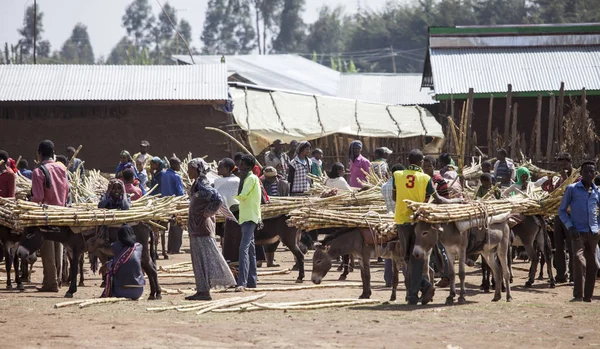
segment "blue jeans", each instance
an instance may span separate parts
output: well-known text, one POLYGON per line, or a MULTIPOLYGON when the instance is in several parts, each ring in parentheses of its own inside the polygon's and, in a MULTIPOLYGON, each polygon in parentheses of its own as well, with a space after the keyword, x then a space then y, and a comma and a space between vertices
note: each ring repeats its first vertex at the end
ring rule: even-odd
POLYGON ((248 221, 241 224, 241 229, 242 237, 239 249, 239 268, 237 285, 251 288, 255 288, 257 284, 257 275, 256 258, 254 237, 254 233, 257 227, 256 223, 248 221))
POLYGON ((431 284, 423 274, 424 266, 424 259, 418 259, 412 256, 415 240, 415 225, 404 224, 402 225, 397 225, 398 229, 398 235, 399 241, 402 245, 404 251, 406 251, 405 261, 407 262, 407 270, 405 276, 405 281, 407 288, 407 300, 411 303, 416 303, 419 298, 419 291, 424 292, 431 284))

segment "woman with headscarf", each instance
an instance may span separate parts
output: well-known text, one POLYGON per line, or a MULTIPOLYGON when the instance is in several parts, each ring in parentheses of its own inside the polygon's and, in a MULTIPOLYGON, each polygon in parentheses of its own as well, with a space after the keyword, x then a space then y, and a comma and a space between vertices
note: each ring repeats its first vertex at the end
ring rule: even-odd
POLYGON ((349 150, 350 170, 349 183, 351 187, 362 188, 363 186, 360 181, 366 182, 366 176, 363 170, 367 173, 369 173, 371 166, 371 164, 369 160, 362 156, 362 150, 363 146, 361 142, 357 140, 353 140, 350 145, 349 150))
POLYGON ((290 162, 290 166, 288 170, 288 180, 291 190, 291 195, 294 196, 303 195, 303 193, 309 190, 311 186, 311 182, 308 176, 312 168, 312 162, 309 157, 311 153, 311 145, 307 140, 299 143, 297 149, 297 153, 293 160, 290 162))
POLYGON ((106 276, 106 285, 101 297, 112 297, 127 298, 135 300, 139 299, 142 295, 144 290, 145 281, 141 266, 142 248, 141 244, 137 243, 134 231, 131 226, 125 224, 119 228, 117 235, 118 240, 111 245, 111 247, 114 257, 108 265, 108 272, 106 276))
POLYGON ((516 182, 503 192, 502 197, 508 197, 518 195, 527 195, 528 187, 530 183, 531 175, 530 177, 530 172, 527 168, 523 167, 519 167, 516 171, 517 182, 516 182))
POLYGON ((150 162, 150 166, 152 171, 152 178, 149 185, 150 189, 154 188, 151 193, 152 195, 156 195, 161 193, 161 189, 160 184, 161 184, 162 176, 167 167, 166 163, 158 157, 154 157, 150 162))
POLYGON ((185 298, 188 300, 211 300, 210 288, 235 286, 236 282, 225 260, 218 249, 215 238, 215 229, 216 223, 215 214, 219 212, 224 213, 228 218, 232 217, 231 213, 224 204, 222 197, 211 185, 206 175, 210 169, 207 163, 202 158, 193 158, 188 165, 188 176, 194 180, 191 188, 188 218, 188 231, 190 238, 191 258, 196 284, 196 294, 185 298))
POLYGON ((137 171, 132 157, 128 151, 127 150, 123 150, 120 154, 120 162, 117 168, 115 173, 115 177, 121 179, 122 177, 122 173, 124 169, 131 168, 133 169, 135 174, 135 178, 139 180, 138 177, 137 171))

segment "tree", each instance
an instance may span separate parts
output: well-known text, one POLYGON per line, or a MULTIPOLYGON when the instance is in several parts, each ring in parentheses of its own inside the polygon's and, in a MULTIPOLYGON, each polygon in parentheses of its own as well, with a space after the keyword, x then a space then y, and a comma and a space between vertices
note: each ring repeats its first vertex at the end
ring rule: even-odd
POLYGON ((280 31, 273 43, 273 49, 277 52, 283 53, 288 52, 300 52, 305 51, 304 41, 306 36, 305 30, 306 26, 301 17, 305 0, 284 0, 283 7, 280 18, 280 31))
POLYGON ((164 13, 162 10, 158 16, 158 24, 160 31, 161 39, 166 41, 172 39, 175 34, 175 31, 171 22, 176 25, 177 21, 177 17, 176 10, 168 2, 163 5, 164 13))
POLYGON ((340 6, 333 9, 327 6, 323 6, 320 10, 318 19, 312 24, 309 27, 308 35, 306 39, 306 46, 309 51, 325 53, 326 52, 343 52, 345 45, 345 36, 342 17, 343 15, 343 10, 340 6))
POLYGON ((250 7, 249 0, 210 0, 208 5, 203 32, 201 39, 204 45, 203 49, 203 53, 208 54, 245 54, 249 53, 256 47, 255 34, 250 7))
POLYGON ((87 30, 87 26, 81 23, 77 23, 74 28, 71 35, 63 45, 60 52, 60 58, 62 62, 74 64, 95 64, 95 58, 87 30))
POLYGON ((134 0, 126 9, 125 14, 122 18, 122 24, 129 36, 135 44, 135 46, 140 46, 147 47, 152 41, 152 37, 150 32, 154 26, 155 18, 152 13, 152 9, 147 0, 134 0))
POLYGON ((34 41, 38 42, 38 48, 41 39, 41 35, 44 31, 43 26, 43 12, 39 11, 39 6, 37 6, 37 12, 33 5, 31 5, 26 9, 23 23, 23 27, 17 30, 21 37, 19 44, 23 54, 29 56, 32 52, 34 41), (35 41, 34 38, 34 31, 35 33, 35 41))
MULTIPOLYGON (((186 42, 190 45, 192 38, 192 32, 191 34, 192 29, 190 24, 185 19, 181 19, 178 26, 178 31, 186 42)), ((174 54, 188 54, 187 48, 185 44, 177 34, 171 42, 171 47, 170 51, 174 54)), ((190 46, 190 51, 191 49, 193 55, 196 51, 196 49, 190 46)))

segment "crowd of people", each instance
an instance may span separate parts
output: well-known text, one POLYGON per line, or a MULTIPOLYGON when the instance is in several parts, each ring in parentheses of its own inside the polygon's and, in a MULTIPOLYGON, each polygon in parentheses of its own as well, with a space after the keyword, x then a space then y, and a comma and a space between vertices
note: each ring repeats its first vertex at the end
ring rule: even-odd
MULTIPOLYGON (((366 173, 371 171, 381 177, 390 179, 382 185, 383 199, 398 228, 398 238, 406 257, 407 300, 409 304, 427 304, 433 297, 435 288, 423 274, 423 261, 413 257, 411 252, 414 244, 414 221, 405 200, 449 204, 463 201, 463 182, 450 155, 425 156, 418 149, 410 152, 407 166, 400 163, 387 164, 392 151, 385 147, 375 149, 373 162, 366 159, 361 141, 353 141, 348 148, 348 172, 342 163, 334 162, 326 172, 323 167, 323 150, 312 148, 309 141, 291 142, 286 150, 282 140, 276 140, 264 156, 265 167, 260 169, 254 156, 240 153, 218 161, 217 179, 209 180, 210 166, 201 158, 193 158, 184 170, 178 157, 171 157, 168 162, 149 154, 150 144, 146 141, 140 142, 140 151, 132 156, 126 149, 120 153, 120 160, 105 192, 98 204, 99 208, 125 210, 147 193, 165 196, 190 196, 188 230, 192 263, 196 284, 196 294, 185 298, 191 300, 211 300, 210 290, 217 287, 234 287, 238 292, 257 287, 257 269, 264 260, 269 267, 277 265, 273 256, 277 244, 263 247, 255 245, 254 234, 262 227, 261 204, 269 202, 270 197, 303 195, 313 186, 310 174, 317 176, 327 175, 325 186, 344 191, 360 190, 366 181, 366 173), (216 242, 217 226, 216 213, 224 215, 224 244, 231 243, 227 237, 238 236, 239 245, 236 256, 224 256, 216 242), (193 181, 190 191, 186 194, 181 176, 182 169, 193 181), (238 261, 237 281, 227 262, 238 261)), ((600 252, 598 245, 600 195, 594 162, 586 162, 581 165, 581 177, 567 188, 554 223, 553 243, 556 249, 553 263, 556 269, 558 283, 573 282, 574 301, 591 301, 598 268, 600 252)), ((48 140, 39 143, 37 166, 31 171, 26 160, 16 162, 4 151, 0 151, 0 197, 15 197, 16 172, 32 180, 31 202, 67 207, 70 202, 69 180, 73 175, 85 176, 84 164, 73 147, 67 147, 68 157, 55 154, 54 144, 48 140)), ((533 185, 549 192, 557 189, 573 172, 571 156, 565 152, 558 155, 561 178, 544 177, 532 183, 530 172, 524 167, 516 168, 504 149, 499 149, 494 166, 488 161, 483 162, 476 198, 500 198, 526 194, 533 185)), ((112 246, 114 257, 108 266, 106 285, 103 295, 136 299, 141 297, 145 283, 140 265, 141 249, 130 226, 124 225, 117 232, 118 239, 112 246)), ((58 292, 59 284, 56 276, 62 260, 62 244, 46 239, 41 249, 44 277, 39 292, 58 292)), ((448 286, 447 258, 443 245, 439 243, 433 252, 434 269, 442 276, 436 287, 448 286)), ((179 253, 182 245, 183 228, 173 221, 169 228, 167 253, 162 256, 179 253)), ((387 286, 392 284, 392 261, 386 258, 384 278, 387 286)))

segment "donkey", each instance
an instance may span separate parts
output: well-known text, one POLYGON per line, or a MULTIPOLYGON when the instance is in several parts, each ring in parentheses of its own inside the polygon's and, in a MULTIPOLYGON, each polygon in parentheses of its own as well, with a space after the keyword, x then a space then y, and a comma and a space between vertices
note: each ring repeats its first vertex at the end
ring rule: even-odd
MULTIPOLYGON (((454 223, 439 225, 435 225, 419 222, 415 229, 416 236, 413 257, 421 258, 437 244, 438 240, 443 244, 447 251, 450 264, 450 294, 445 301, 447 305, 453 304, 456 295, 454 263, 455 255, 459 255, 459 262, 460 294, 458 300, 459 305, 466 303, 465 296, 465 264, 469 235, 466 231, 462 233, 454 223)), ((507 252, 509 247, 510 229, 507 222, 490 224, 488 230, 476 229, 471 229, 471 234, 477 234, 477 241, 485 241, 480 252, 491 268, 495 279, 501 281, 501 274, 505 280, 507 293, 506 298, 507 302, 512 300, 509 281, 510 277, 507 260, 507 252), (495 260, 496 255, 499 259, 502 267, 502 274, 495 260)), ((497 301, 501 299, 501 282, 496 282, 495 295, 492 301, 497 301)))
POLYGON ((521 216, 522 220, 512 228, 515 236, 520 239, 530 259, 530 266, 528 279, 525 284, 525 287, 531 287, 534 282, 539 261, 539 255, 536 246, 543 255, 546 264, 550 287, 555 288, 555 280, 553 275, 552 266, 548 261, 552 261, 551 254, 551 244, 543 217, 537 216, 521 216))
MULTIPOLYGON (((73 255, 72 251, 67 244, 64 248, 62 268, 62 273, 61 284, 66 284, 70 282, 72 277, 69 273, 69 267, 73 262, 73 255)), ((78 286, 83 287, 85 286, 84 281, 84 255, 83 252, 80 256, 78 263, 79 263, 79 276, 80 278, 78 286)))
MULTIPOLYGON (((86 248, 86 242, 96 235, 97 231, 93 228, 79 233, 74 233, 72 229, 68 227, 31 227, 25 229, 21 242, 17 250, 19 257, 24 258, 30 255, 32 251, 38 250, 42 245, 44 239, 60 242, 67 246, 71 249, 74 261, 79 261, 86 248)), ((149 278, 151 290, 148 300, 161 299, 161 291, 157 281, 157 273, 154 264, 150 263, 150 255, 148 245, 150 230, 145 224, 139 224, 133 227, 139 243, 143 246, 142 261, 142 268, 149 278)), ((77 278, 79 267, 79 263, 71 263, 69 274, 71 276, 70 285, 65 295, 65 298, 72 298, 77 291, 77 278)))
POLYGON ((15 274, 16 290, 22 291, 24 290, 23 279, 27 280, 29 275, 28 264, 33 264, 37 258, 35 253, 30 254, 23 258, 19 258, 16 254, 16 247, 21 239, 21 235, 16 233, 12 232, 10 228, 4 226, 0 226, 0 241, 4 255, 7 278, 6 290, 13 290, 11 274, 11 270, 14 266, 15 274))
MULTIPOLYGON (((317 246, 313 255, 313 263, 311 279, 313 283, 320 284, 332 266, 332 260, 340 256, 352 254, 356 256, 360 259, 361 269, 361 278, 363 291, 359 298, 362 299, 368 299, 372 295, 370 284, 371 275, 370 272, 370 258, 376 251, 370 230, 358 228, 345 228, 341 229, 337 229, 336 232, 330 234, 317 246)), ((404 261, 404 254, 399 248, 400 244, 395 244, 396 248, 392 249, 393 269, 393 283, 391 301, 396 300, 396 293, 398 281, 398 271, 401 267, 404 261)), ((428 261, 424 267, 428 269, 428 261)))
MULTIPOLYGON (((300 241, 301 231, 296 228, 288 226, 286 222, 288 217, 284 215, 263 220, 263 228, 255 231, 255 245, 272 245, 280 240, 292 252, 296 259, 296 265, 298 272, 296 283, 302 283, 305 277, 304 255, 306 248, 300 241)), ((241 234, 225 232, 223 246, 223 254, 227 260, 232 260, 239 255, 238 252, 241 238, 241 234)))
POLYGON ((356 228, 351 229, 341 229, 337 232, 329 235, 317 246, 313 255, 313 263, 311 279, 314 284, 320 284, 332 266, 332 259, 349 254, 353 254, 360 259, 361 267, 362 293, 358 299, 369 299, 372 293, 370 283, 371 276, 370 271, 370 258, 374 251, 374 245, 370 245, 366 244, 360 229, 356 228))
MULTIPOLYGON (((60 242, 70 247, 73 253, 73 259, 78 260, 83 252, 85 241, 85 237, 84 233, 76 234, 68 227, 30 227, 25 229, 21 241, 17 250, 17 255, 21 258, 25 258, 42 247, 44 239, 60 242)), ((64 298, 72 298, 77 291, 77 283, 78 263, 72 263, 70 267, 70 275, 72 275, 69 288, 64 298)))

